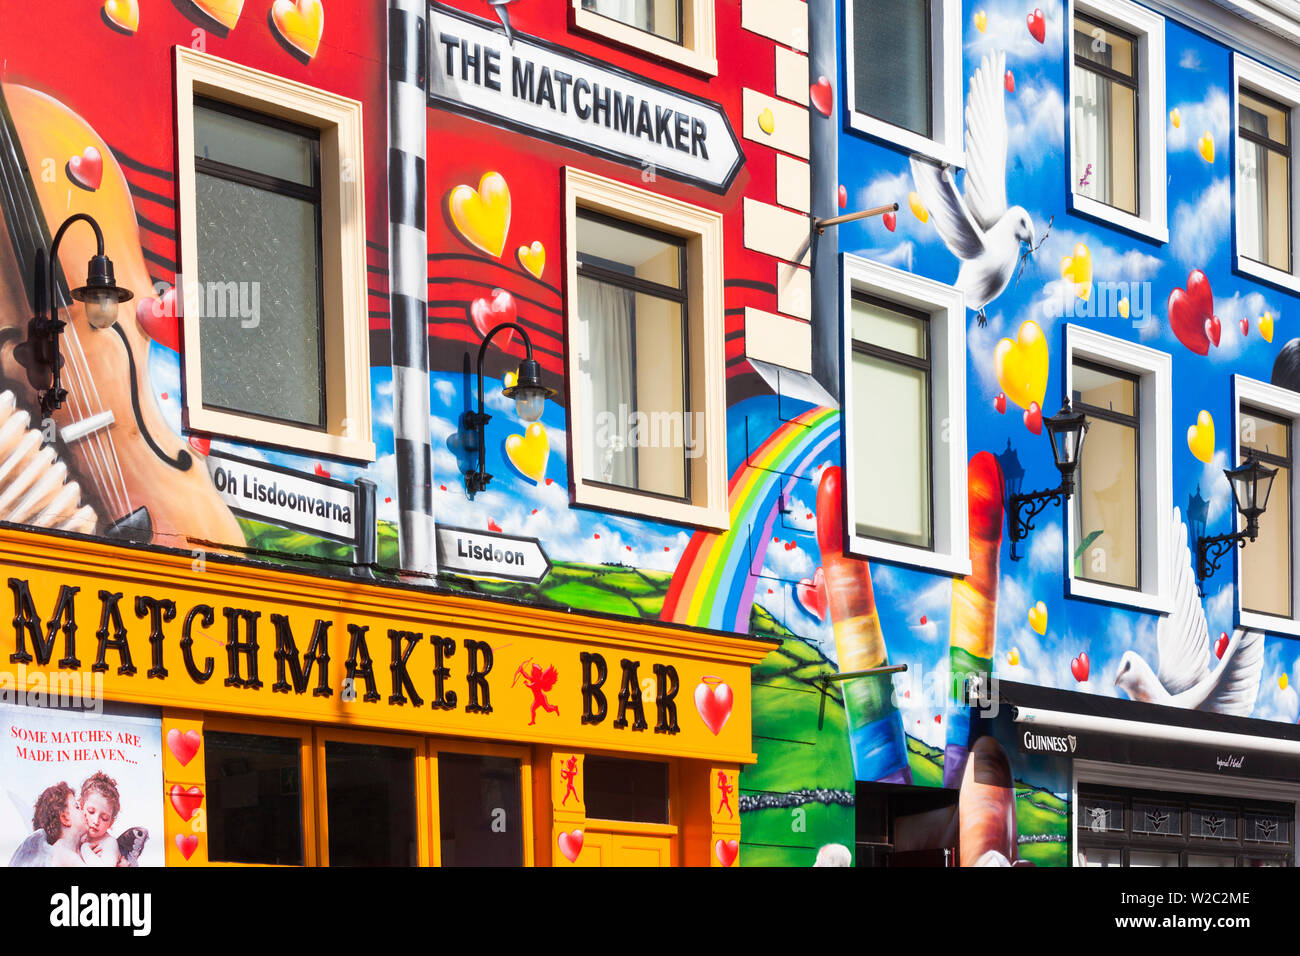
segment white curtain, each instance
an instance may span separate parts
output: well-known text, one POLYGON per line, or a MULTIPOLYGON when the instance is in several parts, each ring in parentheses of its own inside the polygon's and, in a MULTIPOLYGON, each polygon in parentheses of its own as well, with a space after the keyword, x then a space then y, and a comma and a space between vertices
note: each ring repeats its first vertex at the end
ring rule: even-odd
POLYGON ((609 17, 645 30, 653 32, 652 11, 651 0, 584 0, 584 6, 603 16, 609 17))
POLYGON ((1111 90, 1109 81, 1083 68, 1075 68, 1074 75, 1073 139, 1075 192, 1108 204, 1112 203, 1110 130, 1111 126, 1111 90))
POLYGON ((629 415, 635 411, 634 293, 588 278, 578 279, 579 368, 581 396, 587 425, 582 431, 584 478, 627 487, 636 487, 636 449, 625 442, 630 426, 629 415))
POLYGON ((1239 139, 1240 193, 1237 208, 1241 254, 1257 261, 1265 261, 1266 234, 1267 224, 1266 187, 1267 163, 1264 147, 1244 139, 1239 139))

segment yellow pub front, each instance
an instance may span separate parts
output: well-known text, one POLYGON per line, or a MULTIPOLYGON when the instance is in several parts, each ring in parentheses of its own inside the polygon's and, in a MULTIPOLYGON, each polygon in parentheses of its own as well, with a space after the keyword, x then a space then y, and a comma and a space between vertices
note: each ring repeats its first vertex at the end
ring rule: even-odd
POLYGON ((0 712, 6 715, 4 767, 14 790, 46 793, 65 766, 99 766, 112 780, 137 781, 133 800, 123 786, 115 831, 162 816, 162 833, 145 836, 145 856, 169 866, 220 865, 739 865, 739 770, 752 761, 750 669, 771 647, 763 640, 562 612, 396 585, 303 574, 184 552, 148 551, 5 528, 0 531, 0 569, 12 619, 0 662, 0 712))

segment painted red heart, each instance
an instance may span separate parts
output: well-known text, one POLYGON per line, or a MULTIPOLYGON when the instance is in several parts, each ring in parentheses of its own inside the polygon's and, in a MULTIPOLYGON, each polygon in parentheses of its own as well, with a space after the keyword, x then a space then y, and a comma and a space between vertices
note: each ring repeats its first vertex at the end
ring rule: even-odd
POLYGON ((732 866, 738 857, 739 845, 737 840, 725 840, 720 839, 716 841, 714 846, 715 856, 724 867, 728 867, 732 866))
POLYGON ((838 188, 838 204, 841 209, 847 208, 848 200, 847 190, 845 186, 841 184, 838 188))
POLYGON ((1015 81, 1013 73, 1011 70, 1007 70, 1004 79, 1004 84, 1005 88, 1008 93, 1015 93, 1015 81))
POLYGON ((1207 355, 1211 345, 1218 345, 1221 329, 1219 320, 1214 314, 1213 293, 1208 279, 1201 270, 1192 270, 1188 276, 1186 289, 1174 288, 1167 301, 1167 310, 1171 330, 1183 345, 1198 355, 1207 355))
POLYGON ((697 710, 708 729, 716 736, 720 733, 732 713, 733 701, 733 693, 730 687, 718 677, 704 676, 696 687, 694 697, 697 710))
POLYGON ((496 533, 500 533, 503 529, 491 518, 489 518, 487 527, 489 531, 496 533))
POLYGON ((1221 633, 1215 644, 1214 650, 1217 659, 1222 659, 1225 652, 1229 644, 1230 639, 1226 631, 1221 633))
POLYGON ((560 832, 557 842, 561 853, 571 862, 575 862, 581 852, 584 841, 584 833, 580 828, 572 831, 560 832))
POLYGON ((316 463, 314 467, 314 472, 317 476, 327 478, 331 477, 331 473, 326 469, 320 463, 316 463))
POLYGON ((820 621, 825 623, 828 606, 828 592, 826 585, 824 569, 818 567, 812 579, 801 579, 796 586, 796 597, 799 603, 806 612, 820 621))
POLYGON ((191 435, 188 440, 191 447, 200 454, 206 457, 210 452, 210 447, 211 441, 209 437, 191 435))
POLYGON ((187 765, 197 753, 201 744, 201 736, 196 729, 183 732, 178 728, 172 728, 167 734, 167 743, 170 750, 182 766, 187 765))
POLYGON ((1248 319, 1243 317, 1243 318, 1239 320, 1239 325, 1242 337, 1247 337, 1250 329, 1250 323, 1248 319))
POLYGON ((191 832, 187 834, 176 834, 174 840, 178 849, 186 860, 189 860, 198 847, 199 840, 197 836, 191 832))
POLYGON ((593 538, 597 540, 601 537, 599 533, 593 533, 593 538))
POLYGON ((1219 346, 1221 334, 1221 323, 1216 314, 1206 321, 1205 326, 1205 332, 1208 339, 1215 347, 1219 346))
MULTIPOLYGON (((470 311, 472 321, 481 338, 485 338, 492 329, 502 323, 513 323, 517 321, 517 305, 511 293, 497 287, 491 291, 491 298, 483 297, 476 298, 471 304, 470 311)), ((504 350, 508 350, 516 336, 514 330, 507 330, 493 340, 504 350)))
POLYGON ((1078 657, 1071 660, 1071 672, 1077 682, 1083 683, 1088 680, 1090 664, 1086 652, 1081 652, 1078 657))
POLYGON ((161 297, 154 296, 141 298, 136 304, 136 321, 151 340, 173 351, 179 351, 179 331, 176 290, 172 288, 167 290, 161 297))
POLYGON ((897 217, 895 212, 887 212, 883 214, 882 219, 884 225, 891 233, 895 231, 897 223, 897 217))
POLYGON ((89 191, 96 191, 102 183, 103 167, 102 157, 95 146, 86 146, 81 155, 71 157, 67 163, 67 173, 73 183, 89 191))
POLYGON ((825 75, 818 77, 817 82, 810 86, 810 101, 815 109, 827 118, 831 115, 833 100, 833 92, 829 81, 825 75))
POLYGON ((1042 430, 1042 415, 1041 408, 1037 402, 1031 402, 1028 409, 1025 410, 1022 417, 1026 428, 1036 435, 1040 435, 1042 430))
POLYGON ((928 620, 927 615, 922 615, 920 618, 920 624, 923 626, 927 624, 928 620))
POLYGON ((936 723, 941 723, 942 719, 942 715, 936 714, 934 719, 936 723))
POLYGON ((999 392, 994 401, 995 410, 1000 414, 1004 414, 1007 406, 1007 398, 1004 392, 999 392))
POLYGON ((1029 31, 1036 41, 1043 44, 1045 40, 1045 17, 1041 10, 1036 8, 1033 12, 1027 16, 1027 22, 1029 31))
POLYGON ((173 784, 169 792, 170 802, 182 820, 189 821, 198 810, 203 801, 203 791, 197 786, 193 786, 187 789, 178 784, 173 784))

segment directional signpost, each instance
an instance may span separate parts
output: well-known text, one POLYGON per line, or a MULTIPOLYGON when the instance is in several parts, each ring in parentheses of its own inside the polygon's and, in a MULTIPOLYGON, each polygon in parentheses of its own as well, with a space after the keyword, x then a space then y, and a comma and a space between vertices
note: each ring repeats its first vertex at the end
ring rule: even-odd
POLYGON ((552 565, 537 539, 476 531, 439 525, 437 529, 438 562, 440 569, 472 575, 538 583, 550 572, 552 565))

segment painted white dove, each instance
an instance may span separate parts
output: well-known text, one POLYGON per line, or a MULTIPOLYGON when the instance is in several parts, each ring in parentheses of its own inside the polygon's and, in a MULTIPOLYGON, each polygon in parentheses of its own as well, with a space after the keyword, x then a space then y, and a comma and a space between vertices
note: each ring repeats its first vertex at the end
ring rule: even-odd
POLYGON ((999 52, 994 63, 986 53, 970 80, 968 100, 965 111, 966 176, 964 182, 965 196, 958 192, 951 169, 913 154, 910 162, 917 193, 949 251, 963 261, 955 285, 966 294, 967 307, 978 310, 979 325, 985 324, 984 307, 1005 290, 1022 255, 1022 244, 1034 245, 1033 220, 1022 206, 1007 207, 1006 178, 1008 135, 1005 111, 1005 52, 999 52))
POLYGON ((1165 555, 1175 567, 1174 605, 1171 613, 1161 618, 1157 626, 1158 672, 1136 652, 1127 650, 1121 658, 1114 684, 1131 698, 1159 704, 1247 717, 1254 711, 1263 669, 1264 633, 1236 629, 1216 667, 1211 670, 1212 644, 1197 587, 1186 530, 1179 508, 1174 508, 1173 519, 1165 530, 1165 555))

